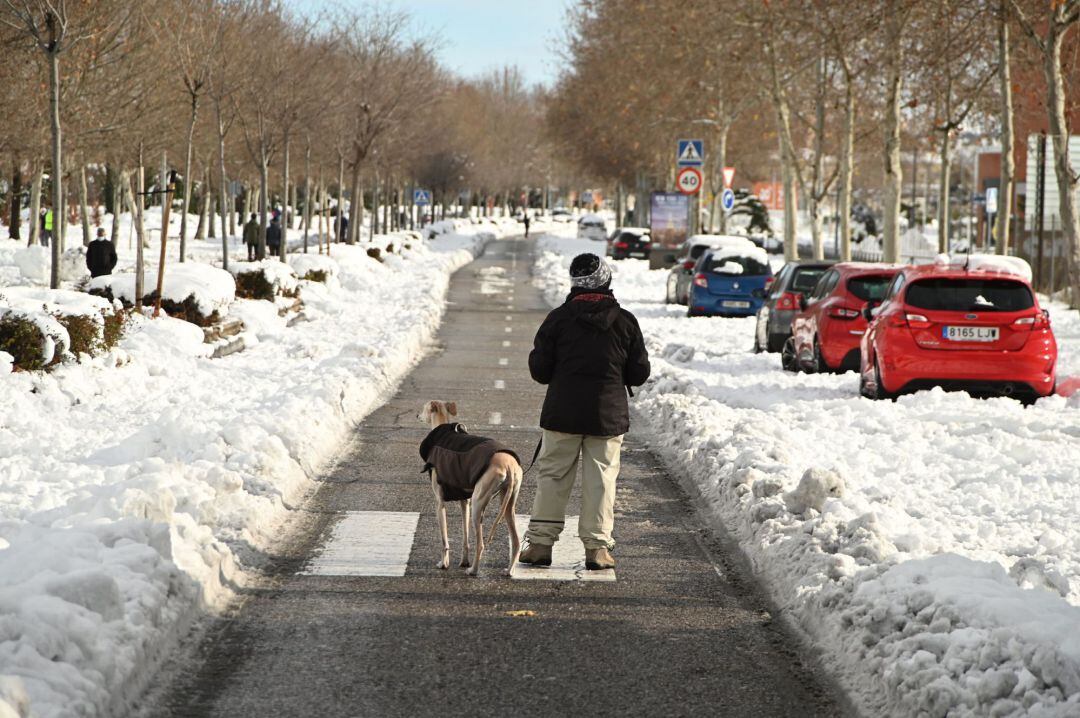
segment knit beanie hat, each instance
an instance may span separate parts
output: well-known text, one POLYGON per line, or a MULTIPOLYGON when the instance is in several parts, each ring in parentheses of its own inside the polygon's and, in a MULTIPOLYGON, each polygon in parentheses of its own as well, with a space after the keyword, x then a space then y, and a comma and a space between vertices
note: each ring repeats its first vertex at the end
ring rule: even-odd
POLYGON ((606 289, 611 283, 611 271, 606 262, 595 254, 587 253, 576 256, 572 262, 570 269, 571 283, 574 288, 595 289, 606 289))

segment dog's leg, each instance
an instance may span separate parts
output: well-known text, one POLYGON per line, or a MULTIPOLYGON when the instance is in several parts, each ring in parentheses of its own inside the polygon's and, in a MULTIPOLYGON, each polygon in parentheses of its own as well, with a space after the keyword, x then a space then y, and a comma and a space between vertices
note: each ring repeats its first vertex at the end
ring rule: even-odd
POLYGON ((481 478, 474 489, 472 512, 472 522, 474 549, 474 559, 472 565, 467 572, 470 576, 477 576, 481 560, 485 547, 483 532, 483 519, 487 505, 498 484, 498 478, 493 470, 489 469, 481 478))
POLYGON ((467 500, 461 502, 463 540, 462 556, 459 566, 467 569, 470 565, 470 513, 471 501, 467 500))
POLYGON ((511 474, 508 484, 504 490, 511 492, 506 519, 510 543, 510 561, 505 575, 510 575, 511 570, 517 562, 520 551, 520 538, 516 521, 516 506, 522 478, 520 468, 511 474))
POLYGON ((431 474, 432 489, 435 496, 436 504, 436 516, 440 531, 442 542, 441 560, 435 566, 441 569, 448 569, 450 561, 450 547, 448 535, 446 502, 443 499, 441 490, 438 485, 436 476, 433 470, 431 474))

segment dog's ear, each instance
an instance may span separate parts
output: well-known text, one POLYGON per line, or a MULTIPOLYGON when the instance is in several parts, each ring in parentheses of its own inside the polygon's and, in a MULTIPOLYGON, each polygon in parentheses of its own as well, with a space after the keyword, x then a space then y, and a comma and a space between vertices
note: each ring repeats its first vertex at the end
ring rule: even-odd
POLYGON ((450 402, 446 404, 446 408, 448 412, 451 416, 457 416, 457 406, 456 402, 450 402))
POLYGON ((439 409, 437 401, 430 401, 426 409, 428 413, 432 414, 438 412, 439 409))

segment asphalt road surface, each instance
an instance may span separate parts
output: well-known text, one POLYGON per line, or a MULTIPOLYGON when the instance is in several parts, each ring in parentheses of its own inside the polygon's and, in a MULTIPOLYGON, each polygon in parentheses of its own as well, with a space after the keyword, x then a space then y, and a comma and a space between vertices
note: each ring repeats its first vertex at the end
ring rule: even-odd
MULTIPOLYGON (((245 595, 241 607, 209 628, 189 664, 152 704, 150 715, 194 717, 373 716, 828 716, 849 714, 838 692, 769 611, 768 604, 725 539, 706 530, 693 505, 632 431, 626 441, 616 507, 616 580, 521 580, 505 576, 508 552, 505 526, 499 529, 476 579, 457 567, 461 519, 453 506, 449 515, 453 562, 449 571, 434 567, 440 552, 432 495, 416 450, 427 430, 415 418, 424 401, 435 398, 456 401, 471 432, 496 436, 518 450, 527 465, 538 437, 537 420, 544 389, 530 381, 526 360, 532 337, 548 308, 531 280, 533 242, 519 239, 493 242, 485 254, 454 277, 439 346, 406 380, 395 397, 359 427, 351 447, 295 521, 294 534, 269 562, 269 576, 245 595)), ((525 478, 518 514, 528 514, 534 492, 531 474, 525 478)), ((578 538, 564 533, 560 548, 584 558, 578 538)), ((570 570, 559 575, 580 578, 587 572, 570 570)), ((577 515, 576 495, 568 512, 577 515)))

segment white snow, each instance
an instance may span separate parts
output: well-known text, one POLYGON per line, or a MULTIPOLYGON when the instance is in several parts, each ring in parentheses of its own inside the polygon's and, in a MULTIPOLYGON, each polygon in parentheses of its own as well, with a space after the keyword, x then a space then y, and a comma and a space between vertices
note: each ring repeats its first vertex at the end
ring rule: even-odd
MULTIPOLYGON (((935 390, 901 398, 897 403, 875 402, 859 397, 856 375, 793 375, 780 370, 778 355, 752 354, 754 319, 686 319, 684 308, 663 304, 666 271, 649 271, 644 261, 613 262, 615 296, 639 318, 652 359, 654 376, 633 401, 635 421, 667 463, 697 488, 718 523, 736 537, 786 618, 816 646, 859 708, 867 715, 1080 715, 1080 417, 1080 316, 1055 303, 1049 306, 1061 353, 1059 390, 1073 395, 1044 398, 1029 408, 1009 399, 979 400, 935 390)), ((568 261, 588 243, 552 237, 534 269, 551 302, 560 302, 568 289, 568 261)))
POLYGON ((969 271, 1008 274, 1018 276, 1028 281, 1033 277, 1032 269, 1028 262, 1018 257, 981 254, 962 254, 956 255, 940 254, 935 257, 935 264, 945 266, 963 268, 969 271))
MULTIPOLYGON (((274 290, 275 294, 291 294, 295 292, 299 285, 297 274, 291 263, 283 263, 276 259, 266 259, 261 261, 251 262, 233 262, 229 264, 229 271, 234 278, 242 274, 255 272, 263 274, 274 290)), ((235 283, 233 288, 235 294, 235 283)))
MULTIPOLYGON (((244 352, 213 361, 201 328, 177 319, 134 316, 124 339, 108 357, 60 365, 52 371, 10 373, 10 357, 0 355, 0 716, 117 716, 149 680, 161 659, 200 612, 222 609, 249 577, 248 556, 272 548, 291 509, 300 505, 316 484, 312 480, 336 455, 354 425, 384 400, 427 349, 441 320, 450 273, 467 262, 504 224, 465 225, 384 264, 367 257, 365 245, 331 247, 338 282, 304 284, 305 321, 286 329, 272 302, 236 301, 233 310, 247 322, 252 345, 244 352)), ((232 275, 201 262, 172 263, 166 295, 183 298, 194 291, 209 310, 231 302, 232 275)), ((14 263, 21 244, 0 239, 0 283, 26 283, 14 263)), ((210 261, 221 246, 192 240, 192 254, 210 261)), ((124 295, 132 274, 107 279, 124 295)), ((121 246, 121 267, 131 267, 132 250, 121 246)), ((153 268, 147 268, 147 288, 153 287, 153 268)), ((60 303, 69 295, 49 293, 60 303)))
POLYGON ((287 261, 298 277, 303 278, 312 272, 324 272, 328 278, 335 277, 340 273, 340 268, 335 260, 324 255, 312 254, 290 254, 287 261))
MULTIPOLYGON (((213 266, 194 262, 184 262, 166 266, 162 295, 164 299, 180 303, 193 296, 199 311, 205 316, 210 316, 216 311, 223 315, 235 298, 235 282, 231 273, 213 266)), ((114 298, 133 304, 136 297, 136 277, 134 272, 101 276, 90 280, 88 287, 92 289, 110 289, 114 298)), ((147 296, 156 289, 158 266, 147 264, 144 276, 144 291, 147 296)))

